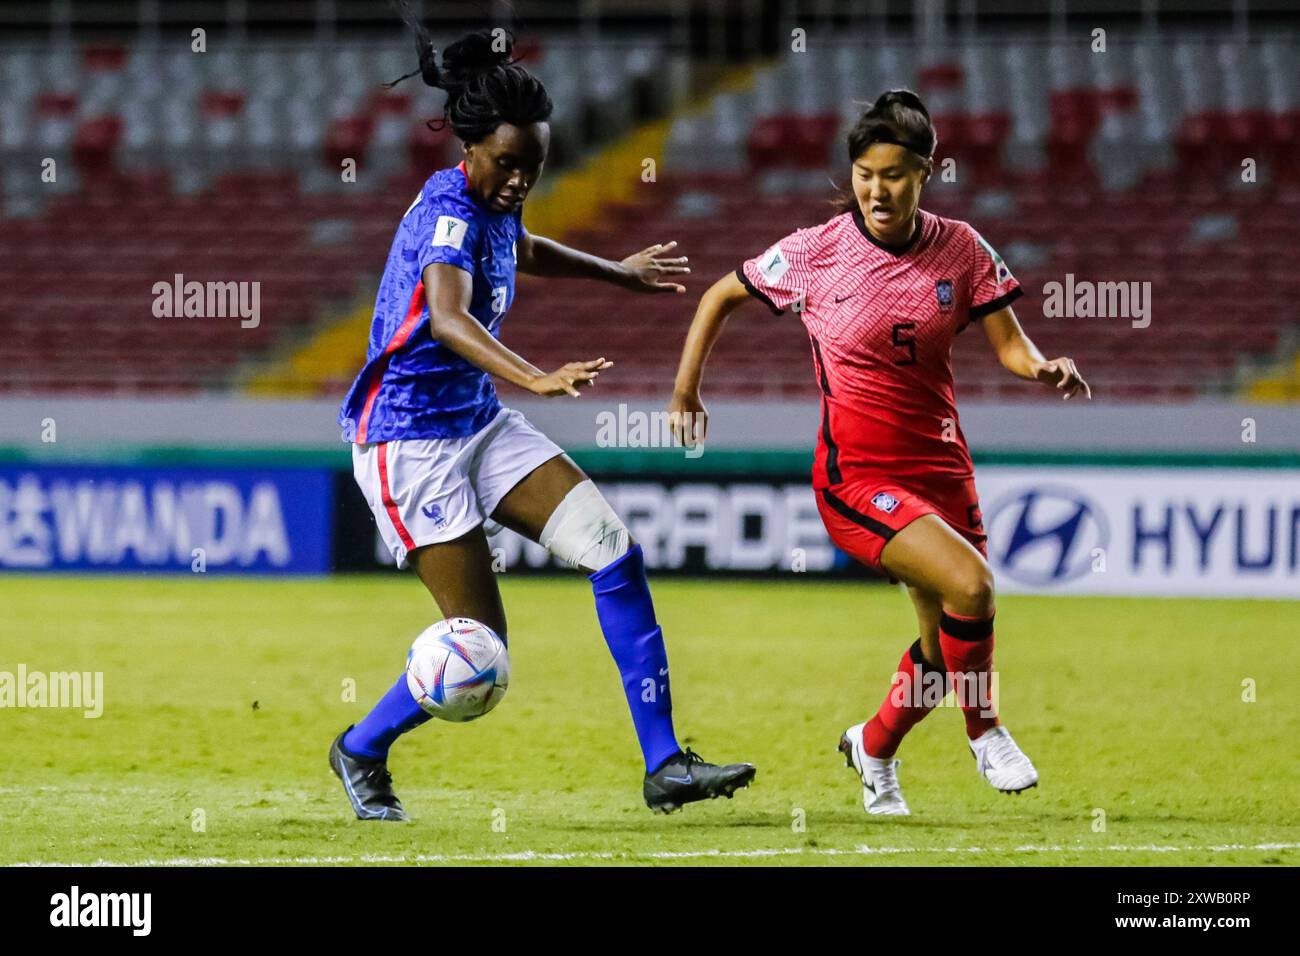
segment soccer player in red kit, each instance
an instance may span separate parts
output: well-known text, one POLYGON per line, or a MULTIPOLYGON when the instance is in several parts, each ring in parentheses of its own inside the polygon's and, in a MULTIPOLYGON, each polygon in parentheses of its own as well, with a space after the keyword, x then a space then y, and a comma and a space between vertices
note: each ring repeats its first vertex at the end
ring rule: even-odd
POLYGON ((669 408, 686 443, 703 442, 707 416, 699 390, 705 360, 729 313, 752 295, 779 315, 791 308, 807 328, 821 400, 821 419, 812 480, 823 522, 836 545, 863 563, 907 586, 918 616, 920 637, 904 654, 885 700, 872 718, 843 732, 839 749, 861 777, 868 813, 905 815, 909 812, 899 787, 895 754, 904 736, 955 684, 977 770, 998 790, 1015 793, 1037 784, 1037 771, 1000 721, 989 696, 994 637, 994 589, 970 454, 958 422, 949 354, 953 338, 972 322, 981 323, 1002 364, 1014 374, 1058 388, 1064 398, 1091 391, 1068 356, 1047 361, 1021 329, 1010 306, 1022 291, 1003 260, 970 225, 919 210, 920 191, 932 172, 936 135, 923 102, 911 91, 895 90, 881 95, 847 135, 853 195, 846 197, 840 214, 817 226, 796 230, 713 285, 702 297, 686 340, 669 408))

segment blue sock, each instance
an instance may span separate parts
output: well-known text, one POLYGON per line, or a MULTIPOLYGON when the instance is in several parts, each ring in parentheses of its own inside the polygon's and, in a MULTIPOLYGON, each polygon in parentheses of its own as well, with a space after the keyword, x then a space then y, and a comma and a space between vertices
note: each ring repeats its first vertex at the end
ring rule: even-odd
POLYGON ((597 615, 609 649, 618 667, 648 774, 680 750, 673 730, 667 659, 662 632, 657 623, 646 575, 642 548, 635 546, 611 564, 589 576, 593 586, 597 615))
POLYGON ((357 756, 386 760, 390 746, 399 736, 432 718, 419 706, 408 688, 406 675, 404 671, 396 682, 379 701, 361 722, 356 725, 345 735, 342 744, 347 751, 357 756))

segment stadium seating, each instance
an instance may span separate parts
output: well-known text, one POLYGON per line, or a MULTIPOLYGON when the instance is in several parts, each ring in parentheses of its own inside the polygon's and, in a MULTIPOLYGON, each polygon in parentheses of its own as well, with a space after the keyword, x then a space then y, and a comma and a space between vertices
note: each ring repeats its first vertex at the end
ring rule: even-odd
MULTIPOLYGON (((940 172, 925 192, 925 208, 973 222, 1002 253, 1028 293, 1016 311, 1046 352, 1073 354, 1103 396, 1179 400, 1232 390, 1249 373, 1289 354, 1300 275, 1279 251, 1300 245, 1300 83, 1294 36, 1252 42, 1190 38, 1157 45, 1115 44, 1105 57, 1083 56, 1058 44, 967 42, 913 57, 902 43, 860 47, 838 40, 827 55, 793 54, 759 72, 751 89, 720 92, 704 110, 675 118, 657 181, 640 191, 646 203, 609 208, 565 240, 611 257, 674 238, 692 261, 691 296, 633 296, 613 287, 525 278, 503 334, 510 345, 543 367, 602 351, 620 362, 601 387, 621 394, 664 394, 698 294, 711 281, 793 229, 830 217, 831 182, 844 181, 843 131, 878 90, 906 84, 926 96, 940 132, 940 172), (1043 317, 1043 287, 1069 273, 1081 280, 1151 282, 1151 326, 1139 329, 1126 320, 1043 317), (1243 158, 1256 161, 1256 182, 1242 182, 1243 158), (950 158, 956 182, 941 175, 950 158)), ((425 127, 441 96, 414 82, 384 92, 378 85, 410 67, 402 48, 287 49, 252 45, 205 55, 105 46, 37 58, 28 51, 0 49, 0 138, 4 193, 0 200, 0 355, 7 360, 0 390, 182 392, 235 387, 271 357, 290 353, 372 294, 396 221, 429 170, 455 160, 454 141, 425 127), (239 319, 154 318, 152 286, 179 273, 189 280, 260 281, 261 323, 241 329, 239 319), (350 156, 360 162, 361 183, 342 183, 338 167, 350 156), (38 182, 43 156, 60 163, 55 183, 38 182)), ((557 142, 576 141, 594 122, 617 128, 631 89, 654 73, 663 53, 650 43, 624 57, 541 44, 527 52, 557 103, 557 142)), ((809 394, 814 388, 805 336, 793 316, 775 318, 756 305, 735 319, 714 356, 708 380, 714 392, 770 397, 809 394)), ((1033 394, 998 367, 979 333, 966 332, 953 349, 961 395, 1001 398, 1033 394)), ((333 374, 309 385, 316 394, 337 395, 347 382, 333 374)))
MULTIPOLYGON (((455 161, 451 132, 430 130, 425 120, 440 114, 443 95, 415 80, 387 91, 382 84, 410 71, 414 57, 408 40, 365 46, 219 44, 210 53, 137 45, 47 49, 0 46, 0 335, 0 355, 7 359, 0 392, 182 392, 231 388, 252 363, 297 344, 312 323, 325 321, 364 294, 383 262, 395 223, 429 171, 455 161), (179 274, 187 281, 259 283, 260 315, 256 327, 242 327, 239 317, 172 318, 153 315, 154 286, 179 274), (354 182, 342 175, 348 158, 359 167, 354 182)), ((616 132, 630 122, 628 102, 662 66, 663 43, 646 37, 626 41, 635 49, 586 51, 571 39, 520 43, 514 53, 546 80, 556 106, 553 125, 570 143, 582 141, 592 124, 616 132)))

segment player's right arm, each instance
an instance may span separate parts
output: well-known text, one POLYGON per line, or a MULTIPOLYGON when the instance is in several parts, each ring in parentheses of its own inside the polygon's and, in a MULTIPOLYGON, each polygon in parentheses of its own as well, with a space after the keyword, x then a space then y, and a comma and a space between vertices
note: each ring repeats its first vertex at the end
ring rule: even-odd
POLYGON ((745 261, 738 269, 715 282, 701 299, 684 345, 669 407, 670 423, 678 439, 689 446, 704 442, 708 413, 700 398, 700 386, 705 362, 728 316, 743 302, 752 297, 762 302, 776 315, 784 314, 785 309, 803 300, 809 275, 809 230, 800 229, 778 241, 761 254, 745 261))
POLYGON ((687 445, 704 442, 707 423, 707 411, 700 398, 700 388, 705 363, 731 312, 751 296, 733 271, 725 275, 711 286, 701 298, 685 341, 669 405, 670 421, 677 439, 687 445))
POLYGON ((487 331, 470 313, 473 286, 471 275, 459 266, 439 262, 428 265, 423 272, 424 289, 429 310, 432 336, 445 346, 480 369, 539 395, 548 397, 568 394, 577 397, 582 387, 594 384, 599 371, 613 365, 603 358, 571 362, 550 373, 545 373, 509 349, 487 331))

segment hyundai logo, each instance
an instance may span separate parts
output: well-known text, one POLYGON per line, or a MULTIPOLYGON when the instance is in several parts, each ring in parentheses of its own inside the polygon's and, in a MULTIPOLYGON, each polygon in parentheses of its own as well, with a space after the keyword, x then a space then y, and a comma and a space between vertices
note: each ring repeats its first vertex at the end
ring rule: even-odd
POLYGON ((1101 510, 1073 489, 1061 486, 1034 486, 1007 494, 996 502, 986 523, 990 553, 997 569, 1021 583, 1034 586, 1057 584, 1078 578, 1092 569, 1096 549, 1105 549, 1108 543, 1108 530, 1101 510))

